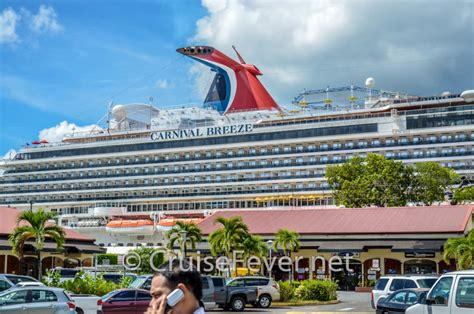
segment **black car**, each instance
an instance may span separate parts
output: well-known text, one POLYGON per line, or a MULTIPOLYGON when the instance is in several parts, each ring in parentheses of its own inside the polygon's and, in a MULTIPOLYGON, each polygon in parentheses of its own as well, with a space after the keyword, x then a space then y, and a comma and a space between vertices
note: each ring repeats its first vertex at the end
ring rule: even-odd
POLYGON ((417 288, 415 289, 402 289, 394 292, 386 298, 380 298, 377 303, 376 314, 400 313, 404 313, 407 308, 417 303, 425 303, 427 293, 430 289, 423 289, 417 288))

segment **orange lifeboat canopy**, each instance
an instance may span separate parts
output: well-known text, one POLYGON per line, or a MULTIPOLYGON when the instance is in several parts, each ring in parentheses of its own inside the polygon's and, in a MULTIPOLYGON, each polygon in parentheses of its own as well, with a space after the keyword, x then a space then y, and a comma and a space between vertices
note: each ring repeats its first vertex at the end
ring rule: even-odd
POLYGON ((146 219, 128 220, 122 219, 120 220, 114 220, 109 222, 106 226, 106 231, 112 233, 130 234, 139 235, 150 235, 154 233, 153 221, 146 219))

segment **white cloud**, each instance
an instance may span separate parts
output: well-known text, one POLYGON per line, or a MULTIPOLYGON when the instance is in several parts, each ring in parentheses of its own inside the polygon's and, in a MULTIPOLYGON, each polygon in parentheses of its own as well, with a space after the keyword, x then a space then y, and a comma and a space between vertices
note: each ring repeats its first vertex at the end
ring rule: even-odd
POLYGON ((66 122, 68 121, 63 121, 57 125, 53 127, 44 129, 39 132, 39 140, 46 140, 51 143, 58 142, 62 141, 65 135, 75 133, 73 134, 83 133, 87 133, 93 130, 101 130, 101 128, 96 125, 80 126, 75 125, 77 124, 66 122))
POLYGON ((155 86, 161 89, 165 89, 169 87, 169 84, 167 80, 165 79, 160 79, 156 81, 155 86))
POLYGON ((0 15, 0 43, 15 43, 19 41, 18 35, 16 31, 17 23, 21 20, 21 16, 16 13, 12 8, 5 8, 0 15))
POLYGON ((37 14, 32 16, 31 24, 31 28, 36 32, 43 33, 50 32, 55 33, 60 32, 62 28, 57 19, 57 15, 53 7, 49 6, 41 5, 37 14))
MULTIPOLYGON (((203 5, 209 13, 197 22, 195 37, 191 38, 189 44, 208 44, 233 57, 232 44, 236 46, 246 62, 257 65, 263 72, 262 82, 281 105, 288 103, 304 88, 311 89, 341 86, 347 86, 352 83, 363 86, 366 78, 372 76, 377 79, 377 88, 422 94, 433 94, 448 89, 455 91, 471 88, 474 80, 472 72, 473 65, 474 43, 473 6, 465 1, 434 1, 427 6, 427 2, 321 0, 317 1, 259 1, 237 0, 220 1, 203 0, 203 5)), ((204 84, 202 75, 193 66, 190 71, 195 76, 196 86, 201 96, 204 84)))

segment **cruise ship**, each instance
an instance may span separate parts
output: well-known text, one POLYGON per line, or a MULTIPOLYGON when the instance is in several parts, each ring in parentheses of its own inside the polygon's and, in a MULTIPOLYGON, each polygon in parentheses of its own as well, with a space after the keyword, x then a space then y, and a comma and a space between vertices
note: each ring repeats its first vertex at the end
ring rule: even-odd
POLYGON ((246 63, 236 50, 238 61, 210 46, 178 48, 177 52, 209 67, 215 74, 203 105, 172 109, 162 109, 142 103, 110 106, 106 121, 87 133, 67 134, 61 142, 53 143, 39 139, 24 147, 15 155, 3 161, 0 167, 4 171, 0 178, 0 204, 22 209, 41 208, 59 213, 59 223, 97 239, 97 243, 112 252, 125 251, 138 245, 161 246, 166 241, 164 233, 179 220, 198 222, 215 210, 238 209, 288 209, 336 207, 324 176, 327 165, 343 163, 355 156, 365 156, 370 152, 380 153, 388 158, 410 163, 433 161, 454 169, 467 180, 473 180, 474 158, 474 91, 470 90, 427 97, 377 90, 371 77, 363 87, 352 86, 303 91, 295 98, 291 106, 279 106, 257 78, 263 73, 255 66, 246 63))

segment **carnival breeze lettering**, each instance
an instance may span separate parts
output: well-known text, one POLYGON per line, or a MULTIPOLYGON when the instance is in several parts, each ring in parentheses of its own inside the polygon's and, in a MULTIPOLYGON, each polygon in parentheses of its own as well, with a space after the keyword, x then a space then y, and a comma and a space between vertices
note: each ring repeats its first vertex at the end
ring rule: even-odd
POLYGON ((158 140, 168 140, 198 137, 220 135, 224 135, 251 132, 253 129, 251 124, 244 124, 242 125, 216 126, 204 128, 186 129, 166 131, 156 132, 151 132, 151 140, 157 141, 158 140))

